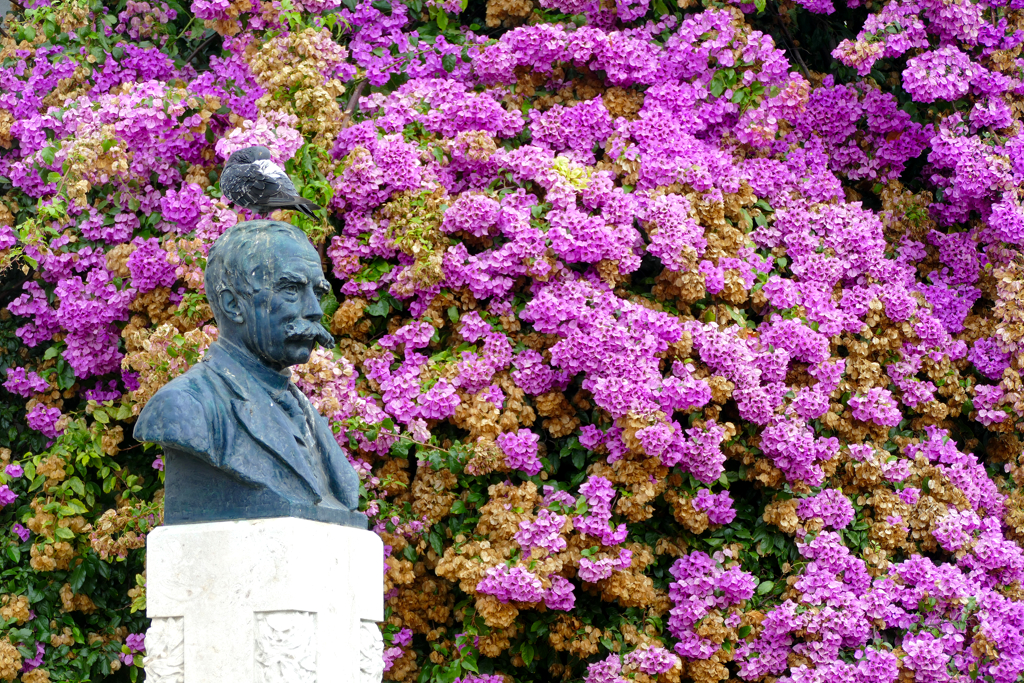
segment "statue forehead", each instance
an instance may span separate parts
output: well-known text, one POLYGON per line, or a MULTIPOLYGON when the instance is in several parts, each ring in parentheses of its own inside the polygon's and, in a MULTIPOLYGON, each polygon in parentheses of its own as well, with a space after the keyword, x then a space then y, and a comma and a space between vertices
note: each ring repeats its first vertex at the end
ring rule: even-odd
POLYGON ((304 270, 312 266, 322 275, 322 268, 318 254, 303 233, 279 226, 285 225, 267 221, 264 225, 237 235, 222 246, 224 260, 244 266, 245 270, 259 269, 265 272, 275 272, 288 265, 300 266, 304 270))
POLYGON ((320 268, 320 260, 319 255, 303 234, 300 238, 299 234, 275 232, 266 235, 266 257, 268 262, 283 264, 292 262, 296 259, 306 260, 314 262, 320 268))

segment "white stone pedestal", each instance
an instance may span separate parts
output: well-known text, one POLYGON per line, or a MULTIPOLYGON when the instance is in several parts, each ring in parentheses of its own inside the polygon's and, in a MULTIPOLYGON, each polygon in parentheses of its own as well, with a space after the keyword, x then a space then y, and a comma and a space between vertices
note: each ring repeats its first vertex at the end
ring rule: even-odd
POLYGON ((146 639, 145 669, 148 683, 380 683, 383 666, 383 644, 376 622, 383 620, 383 545, 379 537, 370 531, 294 518, 277 518, 158 527, 147 539, 147 615, 153 620, 146 639))

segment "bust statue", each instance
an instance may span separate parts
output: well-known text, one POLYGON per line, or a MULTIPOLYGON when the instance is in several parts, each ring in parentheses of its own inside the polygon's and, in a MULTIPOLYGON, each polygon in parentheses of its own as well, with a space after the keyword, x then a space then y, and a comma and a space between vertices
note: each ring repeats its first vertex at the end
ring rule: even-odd
POLYGON ((301 229, 280 221, 259 220, 240 223, 228 229, 209 250, 204 285, 219 331, 219 338, 208 349, 201 362, 160 389, 143 409, 133 432, 136 440, 161 444, 165 457, 165 524, 171 524, 290 516, 366 528, 366 517, 358 511, 358 477, 324 419, 291 381, 289 366, 307 362, 316 343, 332 348, 334 340, 321 323, 320 298, 329 291, 318 255, 301 229))

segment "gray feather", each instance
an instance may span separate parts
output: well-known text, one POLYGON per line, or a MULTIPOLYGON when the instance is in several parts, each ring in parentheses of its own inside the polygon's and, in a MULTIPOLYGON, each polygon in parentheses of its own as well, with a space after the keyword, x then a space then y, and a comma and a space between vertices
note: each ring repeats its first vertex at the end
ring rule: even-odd
POLYGON ((221 175, 220 183, 223 196, 236 205, 264 215, 275 209, 295 209, 315 219, 315 211, 321 208, 313 202, 298 195, 295 186, 282 168, 269 159, 269 151, 262 147, 251 147, 236 151, 228 160, 221 175))

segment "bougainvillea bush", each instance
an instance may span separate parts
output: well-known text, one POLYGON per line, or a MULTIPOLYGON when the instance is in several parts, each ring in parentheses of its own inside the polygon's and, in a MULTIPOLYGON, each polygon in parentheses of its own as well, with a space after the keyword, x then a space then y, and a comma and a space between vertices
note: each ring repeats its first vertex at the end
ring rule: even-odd
POLYGON ((1017 0, 761 0, 728 4, 706 0, 246 0, 30 1, 6 18, 0 42, 0 681, 139 680, 145 656, 145 536, 162 521, 160 450, 132 440, 133 419, 156 390, 195 363, 218 334, 202 287, 205 255, 218 234, 249 215, 225 203, 216 182, 224 160, 239 147, 265 144, 307 197, 326 207, 317 221, 286 213, 318 246, 334 290, 322 305, 338 343, 294 370, 295 381, 330 422, 362 478, 361 505, 386 546, 385 679, 393 681, 652 683, 747 681, 798 683, 1014 682, 1024 675, 1024 257, 1024 207, 1024 4, 1017 0))

